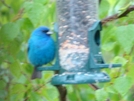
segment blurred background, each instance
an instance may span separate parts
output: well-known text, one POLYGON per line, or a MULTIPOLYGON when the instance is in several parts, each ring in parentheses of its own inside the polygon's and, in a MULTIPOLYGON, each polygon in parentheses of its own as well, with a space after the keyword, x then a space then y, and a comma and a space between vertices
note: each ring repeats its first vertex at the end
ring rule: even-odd
MULTIPOLYGON (((42 79, 32 80, 30 79, 33 68, 28 62, 27 56, 27 41, 31 34, 32 30, 41 25, 49 26, 53 31, 53 25, 56 20, 56 0, 17 0, 19 1, 11 0, 0 0, 0 101, 59 101, 59 94, 57 90, 50 82, 51 78, 54 73, 50 71, 44 72, 42 79)), ((99 89, 92 89, 89 84, 75 85, 65 85, 68 92, 67 97, 67 101, 127 101, 134 101, 134 57, 134 9, 133 9, 127 14, 120 18, 116 17, 115 19, 103 23, 103 29, 101 33, 101 49, 103 54, 104 60, 108 63, 121 63, 123 67, 112 69, 103 69, 103 71, 108 73, 111 77, 111 81, 107 83, 96 84, 99 89)), ((100 0, 99 9, 99 19, 103 20, 109 16, 117 15, 118 16, 122 15, 130 6, 134 7, 134 0, 100 0)), ((54 39, 56 35, 54 33, 53 37, 54 39)))

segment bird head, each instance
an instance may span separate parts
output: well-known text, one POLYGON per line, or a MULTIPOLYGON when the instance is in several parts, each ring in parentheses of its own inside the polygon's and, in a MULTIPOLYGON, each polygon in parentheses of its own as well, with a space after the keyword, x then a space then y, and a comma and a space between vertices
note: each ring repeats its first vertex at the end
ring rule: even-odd
POLYGON ((44 26, 41 26, 37 28, 33 31, 32 35, 43 36, 50 36, 52 33, 49 28, 44 26))

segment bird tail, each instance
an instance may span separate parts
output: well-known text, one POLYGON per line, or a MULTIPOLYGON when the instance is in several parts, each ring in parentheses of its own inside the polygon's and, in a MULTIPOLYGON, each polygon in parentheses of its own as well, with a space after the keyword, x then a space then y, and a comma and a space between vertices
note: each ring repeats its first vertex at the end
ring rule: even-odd
POLYGON ((41 72, 42 71, 37 71, 35 66, 33 73, 32 74, 31 80, 32 79, 40 78, 39 79, 42 77, 41 72))

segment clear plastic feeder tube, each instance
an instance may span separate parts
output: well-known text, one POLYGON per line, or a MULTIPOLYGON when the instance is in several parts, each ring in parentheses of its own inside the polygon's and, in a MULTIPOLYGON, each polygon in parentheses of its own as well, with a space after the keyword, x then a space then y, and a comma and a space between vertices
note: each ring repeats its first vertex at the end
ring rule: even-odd
POLYGON ((68 71, 72 71, 76 70, 76 71, 84 67, 87 62, 88 58, 88 54, 90 53, 90 50, 88 46, 88 29, 92 26, 94 22, 98 20, 98 0, 57 0, 57 14, 58 18, 59 36, 59 42, 60 46, 59 50, 60 64, 62 68, 68 71))

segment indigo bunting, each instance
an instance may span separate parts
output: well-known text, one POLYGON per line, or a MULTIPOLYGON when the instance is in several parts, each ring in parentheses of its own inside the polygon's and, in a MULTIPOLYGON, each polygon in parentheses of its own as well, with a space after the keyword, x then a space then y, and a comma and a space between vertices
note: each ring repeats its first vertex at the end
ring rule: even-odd
POLYGON ((28 58, 30 62, 34 67, 34 69, 31 79, 41 78, 41 71, 37 71, 37 67, 41 66, 48 63, 53 60, 55 56, 55 52, 56 50, 54 41, 51 37, 50 34, 51 36, 52 32, 50 32, 49 28, 45 27, 46 26, 42 26, 38 28, 33 31, 30 38, 28 42, 28 58))

